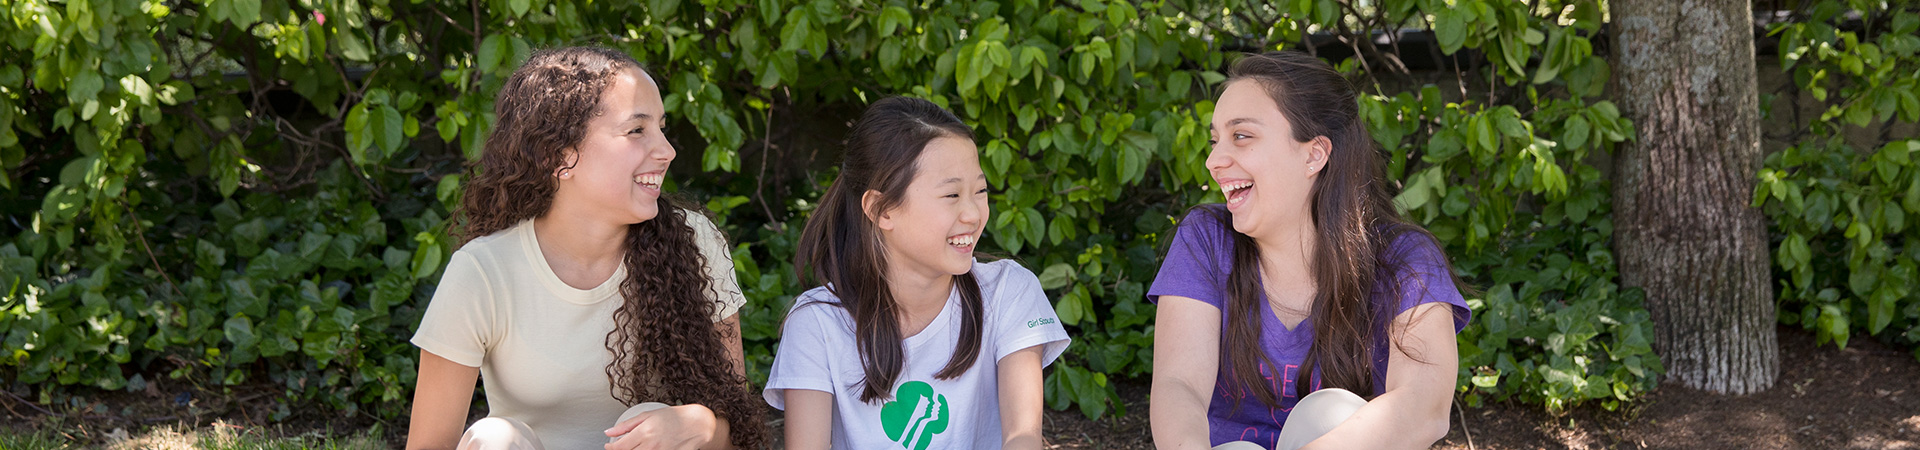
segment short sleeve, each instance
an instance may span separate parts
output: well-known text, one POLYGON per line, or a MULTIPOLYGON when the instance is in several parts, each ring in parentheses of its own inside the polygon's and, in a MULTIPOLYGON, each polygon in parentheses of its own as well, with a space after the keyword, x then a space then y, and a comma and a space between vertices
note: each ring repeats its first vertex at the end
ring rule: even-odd
POLYGON ((1224 310, 1226 280, 1225 265, 1227 256, 1231 253, 1231 242, 1226 235, 1226 225, 1218 214, 1226 213, 1196 208, 1180 223, 1147 295, 1149 300, 1157 304, 1161 296, 1175 296, 1192 298, 1224 310))
POLYGON ((1392 317, 1396 317, 1407 311, 1424 304, 1438 302, 1449 304, 1453 312, 1455 333, 1461 332, 1471 319, 1471 311, 1465 302, 1459 288, 1455 283, 1444 254, 1437 241, 1425 233, 1407 232, 1397 237, 1389 247, 1389 254, 1384 259, 1396 282, 1398 291, 1393 297, 1396 301, 1392 317))
POLYGON ((1013 353, 1035 346, 1042 346, 1042 367, 1047 366, 1065 351, 1071 340, 1059 320, 1056 312, 1045 295, 1036 276, 1030 271, 1011 261, 994 262, 1005 265, 993 292, 982 294, 994 296, 985 300, 994 319, 993 336, 990 343, 995 362, 1013 353))
POLYGON ((782 328, 781 337, 763 394, 767 403, 774 408, 784 410, 784 391, 792 389, 811 390, 834 393, 830 360, 832 352, 851 350, 835 348, 828 334, 832 327, 840 326, 829 314, 838 307, 823 303, 811 302, 802 304, 791 311, 782 328))
POLYGON ((735 269, 727 243, 715 225, 708 218, 696 211, 684 211, 688 225, 694 229, 696 242, 706 262, 705 270, 712 282, 712 289, 718 303, 711 321, 717 323, 734 314, 747 302, 738 283, 735 269))
POLYGON ((465 252, 456 251, 451 257, 422 318, 420 325, 410 342, 422 349, 467 367, 480 367, 488 349, 497 341, 499 328, 494 321, 497 316, 487 277, 474 257, 465 252))

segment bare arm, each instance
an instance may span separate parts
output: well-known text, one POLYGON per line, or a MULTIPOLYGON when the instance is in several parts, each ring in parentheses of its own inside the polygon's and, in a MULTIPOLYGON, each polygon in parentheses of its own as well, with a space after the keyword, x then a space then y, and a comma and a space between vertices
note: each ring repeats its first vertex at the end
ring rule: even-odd
POLYGON ((1150 421, 1155 444, 1159 449, 1198 450, 1209 449, 1207 411, 1218 374, 1221 318, 1218 308, 1195 299, 1175 296, 1161 296, 1159 302, 1155 324, 1153 375, 1150 408, 1150 421))
POLYGON ((1044 345, 1036 345, 1010 354, 1000 359, 997 365, 999 407, 1003 433, 1003 448, 1037 450, 1042 447, 1041 428, 1044 396, 1041 356, 1044 345))
POLYGON ((407 450, 450 450, 456 447, 465 427, 465 422, 479 372, 477 367, 464 366, 422 349, 406 445, 407 450))
POLYGON ((1335 449, 1358 448, 1387 449, 1424 449, 1445 436, 1458 367, 1457 346, 1449 304, 1436 302, 1422 305, 1399 314, 1390 329, 1391 346, 1385 392, 1361 408, 1341 424, 1302 449, 1335 449))
POLYGON ((824 450, 830 448, 834 401, 833 394, 823 391, 796 389, 783 390, 785 398, 785 416, 784 435, 787 450, 824 450))

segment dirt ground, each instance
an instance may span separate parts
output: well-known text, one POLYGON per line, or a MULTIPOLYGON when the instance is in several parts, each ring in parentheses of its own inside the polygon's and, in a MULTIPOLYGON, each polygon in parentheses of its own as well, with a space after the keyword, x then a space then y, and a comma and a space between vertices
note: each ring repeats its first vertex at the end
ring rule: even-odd
MULTIPOLYGON (((1448 436, 1432 448, 1449 450, 1510 449, 1747 449, 1764 450, 1805 449, 1920 450, 1920 362, 1909 352, 1892 349, 1868 338, 1856 337, 1845 350, 1816 347, 1811 333, 1796 327, 1779 328, 1783 373, 1774 389, 1746 396, 1721 396, 1669 384, 1652 393, 1646 401, 1613 413, 1594 407, 1583 407, 1556 418, 1537 406, 1497 403, 1476 409, 1456 410, 1448 436)), ((1124 384, 1121 390, 1133 415, 1090 422, 1073 410, 1047 413, 1046 430, 1057 448, 1090 449, 1151 449, 1151 434, 1146 417, 1146 384, 1139 382, 1124 384)))
MULTIPOLYGON (((1845 449, 1920 450, 1920 362, 1909 352, 1892 349, 1868 338, 1856 337, 1847 349, 1817 348, 1810 332, 1783 326, 1779 331, 1783 365, 1780 381, 1770 390, 1746 396, 1719 396, 1674 385, 1663 386, 1645 400, 1615 413, 1587 406, 1560 416, 1549 415, 1536 405, 1498 404, 1455 412, 1449 435, 1433 448, 1449 450, 1512 449, 1845 449)), ((375 428, 397 449, 404 438, 404 423, 380 423, 362 415, 357 418, 298 411, 280 423, 268 424, 267 417, 275 408, 272 386, 248 386, 218 395, 160 381, 144 392, 101 394, 57 405, 33 405, 20 398, 28 389, 0 390, 0 432, 25 433, 41 430, 85 446, 101 446, 121 437, 160 430, 233 429, 285 436, 350 436, 375 428)), ((1045 428, 1051 449, 1151 449, 1146 380, 1127 380, 1119 388, 1131 414, 1090 422, 1075 410, 1046 412, 1045 428)))

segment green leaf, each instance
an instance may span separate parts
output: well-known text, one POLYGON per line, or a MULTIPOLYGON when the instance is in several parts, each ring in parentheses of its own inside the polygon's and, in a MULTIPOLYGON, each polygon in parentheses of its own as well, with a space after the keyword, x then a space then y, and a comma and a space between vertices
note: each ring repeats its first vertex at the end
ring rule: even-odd
POLYGON ((1216 71, 1209 70, 1200 72, 1201 77, 1204 83, 1210 86, 1217 85, 1226 80, 1226 76, 1216 71))
POLYGON ((1911 164, 1910 154, 1915 151, 1920 151, 1920 140, 1907 140, 1905 141, 1897 141, 1891 142, 1882 147, 1879 153, 1884 159, 1901 166, 1906 166, 1911 164))
POLYGON ((104 82, 100 73, 96 71, 86 70, 73 77, 69 83, 67 95, 70 103, 79 104, 95 99, 104 86, 104 82))
POLYGON ((1450 7, 1442 7, 1439 11, 1435 11, 1432 25, 1435 36, 1439 43, 1443 52, 1450 55, 1456 52, 1464 45, 1468 31, 1468 27, 1465 19, 1457 9, 1450 7))
POLYGON ((350 60, 355 61, 369 61, 372 57, 372 51, 362 40, 355 30, 340 28, 338 33, 334 35, 335 41, 339 47, 340 54, 350 60))
POLYGON ((480 45, 476 61, 476 68, 484 72, 493 71, 500 65, 504 54, 511 48, 505 45, 504 36, 499 34, 486 36, 480 45))
MULTIPOLYGON (((1432 200, 1433 187, 1428 185, 1430 179, 1423 171, 1422 175, 1410 177, 1403 186, 1402 191, 1395 199, 1395 204, 1402 212, 1420 209, 1432 200)), ((1439 170, 1438 166, 1429 169, 1428 172, 1439 170)))
POLYGON ((1025 216, 1025 223, 1026 227, 1023 231, 1025 235, 1023 238, 1028 242, 1039 243, 1044 239, 1044 235, 1046 219, 1044 219, 1040 212, 1033 208, 1029 207, 1023 209, 1020 213, 1025 216))
POLYGON ((405 142, 404 117, 398 110, 391 106, 382 105, 376 112, 376 117, 369 123, 373 128, 373 133, 385 155, 390 155, 398 152, 402 149, 405 142))
POLYGON ((1491 124, 1494 120, 1485 114, 1481 114, 1473 117, 1470 121, 1472 128, 1470 131, 1476 136, 1481 149, 1486 152, 1495 152, 1499 150, 1498 137, 1495 133, 1493 125, 1491 124))
POLYGON ((427 279, 439 270, 443 251, 436 237, 429 233, 424 231, 416 234, 414 240, 421 246, 413 253, 410 272, 414 279, 427 279))
POLYGON ((1824 342, 1832 342, 1841 348, 1845 348, 1850 334, 1849 321, 1845 314, 1837 307, 1833 305, 1821 305, 1820 310, 1820 316, 1818 321, 1819 335, 1817 341, 1824 342))
POLYGON ((245 29, 254 23, 260 21, 261 4, 261 0, 215 0, 218 1, 231 1, 230 14, 228 17, 235 26, 245 29))
POLYGON ((237 348, 253 347, 258 338, 254 331, 252 321, 244 314, 238 314, 229 318, 224 322, 223 329, 225 340, 231 343, 237 348))
POLYGON ((1509 137, 1525 137, 1530 135, 1521 119, 1518 117, 1518 113, 1510 106, 1501 108, 1492 113, 1497 127, 1502 134, 1509 137))
POLYGON ((459 205, 459 195, 461 191, 460 183, 463 177, 459 174, 450 174, 441 178, 436 187, 436 198, 438 199, 451 210, 459 205))
POLYGON ((1920 212, 1920 171, 1916 171, 1912 176, 1902 199, 1902 206, 1907 211, 1920 212))
POLYGON ((1790 236, 1786 243, 1787 252, 1799 266, 1808 266, 1812 260, 1812 256, 1808 241, 1804 236, 1796 233, 1790 236))
POLYGON ((897 6, 888 6, 883 8, 878 22, 880 29, 879 36, 894 36, 896 28, 902 26, 912 27, 912 18, 910 12, 904 8, 897 6))
POLYGON ((1889 288, 1883 288, 1877 290, 1865 299, 1867 306, 1867 332, 1871 335, 1879 335, 1894 319, 1896 303, 1902 297, 1889 288))
POLYGON ((1561 136, 1561 143, 1565 145, 1567 149, 1579 149, 1583 147, 1591 135, 1592 131, 1590 125, 1583 114, 1575 114, 1567 122, 1566 129, 1561 136))
POLYGON ((1063 324, 1073 326, 1078 324, 1081 319, 1081 312, 1086 309, 1082 304, 1086 300, 1079 295, 1080 290, 1076 289, 1061 296, 1055 308, 1060 319, 1063 324))
POLYGON ((648 17, 673 17, 680 5, 680 0, 648 0, 648 17))
POLYGON ((1075 273, 1074 269, 1069 265, 1065 263, 1056 263, 1047 267, 1039 277, 1042 289, 1049 290, 1056 290, 1064 287, 1073 280, 1075 273))
POLYGON ((882 43, 878 51, 878 56, 884 71, 891 71, 901 66, 901 46, 900 42, 890 40, 882 43))

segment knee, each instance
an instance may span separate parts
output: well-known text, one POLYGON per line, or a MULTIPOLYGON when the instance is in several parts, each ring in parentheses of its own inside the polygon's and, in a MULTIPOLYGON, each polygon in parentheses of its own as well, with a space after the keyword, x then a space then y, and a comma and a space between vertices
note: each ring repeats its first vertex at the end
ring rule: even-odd
POLYGON ((1350 415, 1354 411, 1368 403, 1365 399, 1350 391, 1338 388, 1324 388, 1313 392, 1299 401, 1296 409, 1304 408, 1309 409, 1330 408, 1335 411, 1340 411, 1350 415))
POLYGON ((472 424, 461 437, 459 450, 542 450, 531 429, 522 422, 516 419, 500 417, 487 417, 472 424))

